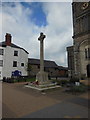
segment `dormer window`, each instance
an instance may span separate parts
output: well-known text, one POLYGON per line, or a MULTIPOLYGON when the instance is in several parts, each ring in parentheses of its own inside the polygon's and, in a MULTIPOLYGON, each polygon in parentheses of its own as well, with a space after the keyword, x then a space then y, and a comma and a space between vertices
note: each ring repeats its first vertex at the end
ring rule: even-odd
POLYGON ((18 51, 14 51, 14 56, 18 56, 18 51))

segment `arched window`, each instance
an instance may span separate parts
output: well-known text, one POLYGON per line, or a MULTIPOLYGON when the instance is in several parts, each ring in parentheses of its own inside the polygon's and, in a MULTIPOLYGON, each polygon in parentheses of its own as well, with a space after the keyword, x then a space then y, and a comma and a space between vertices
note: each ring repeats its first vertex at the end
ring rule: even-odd
POLYGON ((86 59, 90 59, 90 48, 85 48, 85 57, 86 59))
POLYGON ((85 57, 87 60, 87 49, 85 49, 85 57))

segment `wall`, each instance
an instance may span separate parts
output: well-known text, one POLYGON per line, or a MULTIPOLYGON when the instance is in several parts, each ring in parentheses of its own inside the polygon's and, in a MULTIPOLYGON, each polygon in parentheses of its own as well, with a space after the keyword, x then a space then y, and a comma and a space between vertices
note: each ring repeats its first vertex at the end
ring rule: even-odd
POLYGON ((90 61, 90 60, 86 60, 85 57, 85 47, 89 45, 90 45, 90 34, 89 34, 82 36, 75 39, 73 40, 75 41, 74 46, 74 50, 75 51, 77 51, 76 55, 75 52, 74 53, 74 57, 75 69, 75 73, 80 79, 83 73, 84 74, 85 74, 87 78, 87 71, 86 67, 88 63, 89 65, 90 61))
MULTIPOLYGON (((44 68, 44 71, 48 72, 48 75, 51 76, 57 76, 59 71, 60 70, 58 70, 54 68, 44 68)), ((40 70, 40 69, 39 65, 31 65, 31 71, 29 71, 29 75, 36 75, 40 70)))

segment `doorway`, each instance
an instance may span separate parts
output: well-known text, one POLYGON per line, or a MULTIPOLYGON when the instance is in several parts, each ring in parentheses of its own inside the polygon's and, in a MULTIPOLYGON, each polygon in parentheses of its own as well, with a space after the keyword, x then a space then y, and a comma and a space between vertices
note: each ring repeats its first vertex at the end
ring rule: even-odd
POLYGON ((90 64, 88 64, 87 67, 87 77, 90 77, 90 64))

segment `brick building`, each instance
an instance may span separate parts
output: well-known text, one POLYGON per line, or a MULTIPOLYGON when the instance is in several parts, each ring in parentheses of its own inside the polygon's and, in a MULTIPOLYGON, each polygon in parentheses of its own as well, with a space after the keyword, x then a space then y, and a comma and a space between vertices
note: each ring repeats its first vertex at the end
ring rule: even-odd
MULTIPOLYGON (((44 70, 49 73, 47 74, 51 77, 63 77, 61 76, 66 77, 67 75, 67 71, 66 73, 67 69, 67 68, 60 66, 59 66, 53 61, 48 60, 44 60, 44 70)), ((29 58, 28 60, 28 64, 29 68, 28 71, 28 75, 32 76, 36 76, 36 75, 40 70, 40 60, 39 59, 29 58)))

